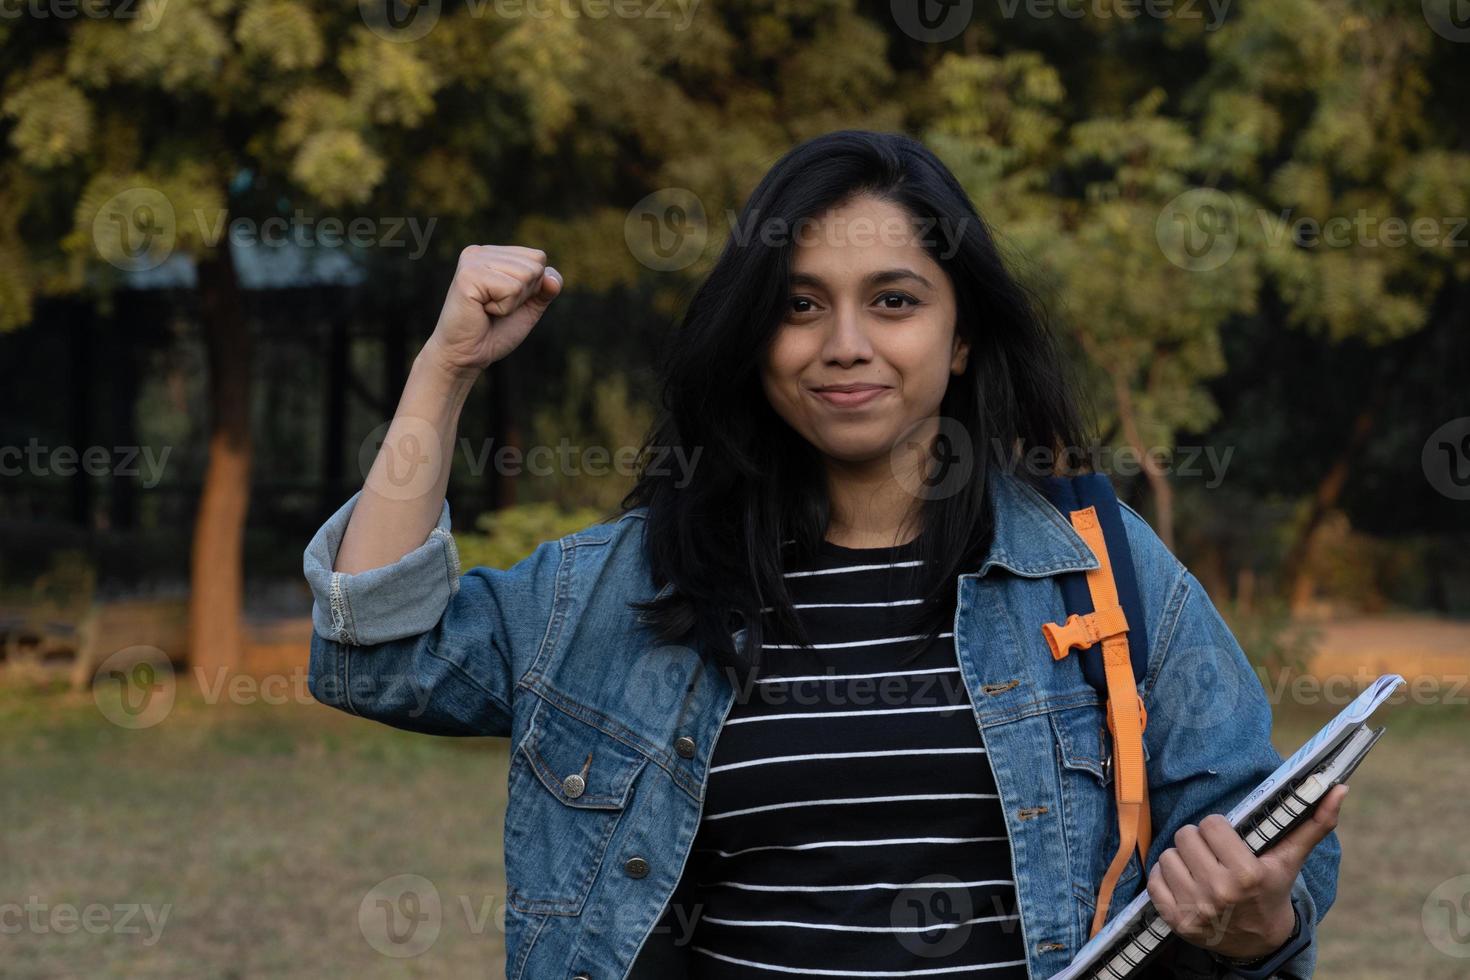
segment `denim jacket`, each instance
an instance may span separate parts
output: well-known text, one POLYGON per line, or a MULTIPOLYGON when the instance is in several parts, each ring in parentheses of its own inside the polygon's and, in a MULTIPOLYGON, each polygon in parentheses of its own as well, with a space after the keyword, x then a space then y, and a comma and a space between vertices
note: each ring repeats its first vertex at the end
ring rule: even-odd
MULTIPOLYGON (((659 644, 628 603, 656 595, 643 550, 643 509, 540 545, 510 569, 460 569, 446 505, 424 544, 391 565, 354 575, 332 571, 355 495, 316 533, 305 553, 304 570, 315 597, 308 687, 321 703, 402 729, 440 735, 499 735, 512 740, 504 834, 507 978, 613 980, 674 974, 645 964, 672 961, 670 932, 686 932, 690 919, 675 897, 701 816, 708 762, 736 692, 728 677, 687 647, 659 644)), ((1022 481, 999 473, 990 482, 997 530, 981 567, 960 576, 954 631, 957 658, 1005 811, 1028 973, 1039 980, 1060 971, 1087 940, 1098 887, 1119 842, 1103 709, 1074 656, 1053 661, 1040 626, 1065 617, 1057 574, 1097 567, 1096 559, 1062 514, 1022 481)), ((1231 807, 1282 761, 1270 742, 1272 716, 1263 688, 1199 581, 1171 554, 1142 517, 1125 505, 1123 514, 1146 618, 1150 668, 1138 684, 1147 712, 1145 755, 1154 834, 1147 865, 1151 868, 1182 826, 1231 807)), ((1303 980, 1314 973, 1316 925, 1335 898, 1341 847, 1334 832, 1312 851, 1291 893, 1306 946, 1270 974, 1303 980)), ((1221 959, 1178 941, 1164 976, 1234 977, 1221 959)), ((1116 912, 1147 885, 1136 852, 1116 887, 1109 912, 1116 912)))

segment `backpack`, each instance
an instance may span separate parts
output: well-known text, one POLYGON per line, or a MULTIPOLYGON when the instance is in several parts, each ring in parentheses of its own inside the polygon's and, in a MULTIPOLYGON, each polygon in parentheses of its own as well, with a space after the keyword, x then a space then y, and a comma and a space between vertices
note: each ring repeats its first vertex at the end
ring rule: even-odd
POLYGON ((1100 695, 1114 744, 1108 763, 1113 767, 1120 845, 1101 883, 1090 934, 1095 936, 1104 924, 1114 888, 1136 847, 1143 868, 1152 838, 1142 737, 1148 719, 1135 683, 1146 675, 1148 646, 1141 600, 1119 503, 1109 478, 1103 474, 1083 474, 1075 477, 1044 477, 1042 493, 1068 520, 1099 560, 1099 569, 1059 575, 1067 617, 1063 623, 1044 623, 1041 628, 1054 660, 1064 659, 1076 648, 1085 679, 1100 695))

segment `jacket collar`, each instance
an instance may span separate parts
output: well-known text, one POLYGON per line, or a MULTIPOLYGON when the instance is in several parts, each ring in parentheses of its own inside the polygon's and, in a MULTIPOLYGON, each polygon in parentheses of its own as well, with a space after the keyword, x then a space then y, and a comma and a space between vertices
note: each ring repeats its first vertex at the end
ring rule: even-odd
POLYGON ((1094 569, 1100 566, 1098 560, 1064 515, 1038 491, 1017 477, 997 469, 990 469, 987 483, 993 504, 995 529, 991 548, 976 575, 983 576, 996 565, 1024 577, 1042 577, 1065 572, 1094 569))
MULTIPOLYGON (((1001 567, 1023 577, 1038 578, 1066 572, 1089 570, 1099 567, 1098 560, 1067 519, 1039 492, 1020 479, 997 469, 989 471, 988 482, 993 503, 995 528, 991 547, 981 567, 972 574, 982 578, 992 567, 1001 567)), ((656 596, 660 599, 672 591, 673 583, 667 583, 656 596)), ((647 508, 639 507, 634 511, 641 516, 647 508)))

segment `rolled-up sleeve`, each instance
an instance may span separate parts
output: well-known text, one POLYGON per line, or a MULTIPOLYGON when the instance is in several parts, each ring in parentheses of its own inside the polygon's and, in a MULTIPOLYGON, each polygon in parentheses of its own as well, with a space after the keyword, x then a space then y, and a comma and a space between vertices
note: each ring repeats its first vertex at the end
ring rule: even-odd
POLYGON ((550 630, 564 554, 562 541, 547 541, 508 569, 476 567, 460 575, 457 550, 450 534, 448 505, 423 544, 390 565, 353 575, 333 571, 337 550, 357 496, 353 497, 315 534, 304 555, 304 569, 314 596, 313 621, 308 686, 315 699, 331 707, 409 731, 456 736, 509 735, 512 728, 514 686, 531 665, 550 630))
POLYGON ((350 517, 361 492, 357 492, 315 533, 304 554, 304 572, 313 594, 313 627, 324 638, 350 645, 369 645, 422 633, 435 626, 459 587, 460 570, 458 553, 450 529, 450 513, 447 501, 443 504, 438 522, 422 544, 392 564, 355 574, 334 571, 337 554, 350 517))

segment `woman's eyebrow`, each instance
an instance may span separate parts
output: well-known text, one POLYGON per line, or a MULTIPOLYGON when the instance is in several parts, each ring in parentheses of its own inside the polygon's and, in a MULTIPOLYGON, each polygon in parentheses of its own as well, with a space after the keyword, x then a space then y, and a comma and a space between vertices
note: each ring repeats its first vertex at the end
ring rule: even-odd
MULTIPOLYGON (((874 272, 865 277, 864 284, 868 286, 883 285, 905 280, 913 280, 929 288, 934 288, 931 282, 916 272, 903 267, 874 272)), ((788 278, 791 286, 804 286, 826 288, 826 283, 821 277, 808 273, 794 273, 788 278)))

